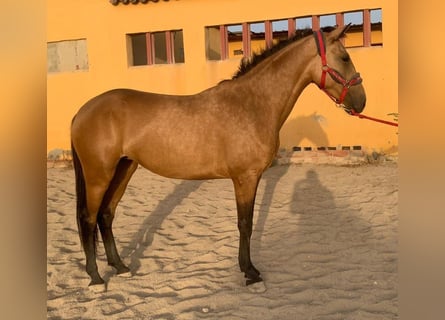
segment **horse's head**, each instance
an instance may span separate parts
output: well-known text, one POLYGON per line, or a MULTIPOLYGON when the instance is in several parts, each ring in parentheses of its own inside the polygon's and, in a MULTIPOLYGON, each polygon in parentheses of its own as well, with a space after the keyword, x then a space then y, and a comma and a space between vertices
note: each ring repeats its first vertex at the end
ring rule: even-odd
POLYGON ((347 25, 341 28, 337 28, 330 32, 317 31, 313 33, 318 53, 314 69, 314 81, 331 99, 350 113, 352 109, 359 114, 364 108, 366 101, 366 97, 360 74, 356 72, 354 65, 348 53, 340 40, 344 36, 350 25, 347 25))

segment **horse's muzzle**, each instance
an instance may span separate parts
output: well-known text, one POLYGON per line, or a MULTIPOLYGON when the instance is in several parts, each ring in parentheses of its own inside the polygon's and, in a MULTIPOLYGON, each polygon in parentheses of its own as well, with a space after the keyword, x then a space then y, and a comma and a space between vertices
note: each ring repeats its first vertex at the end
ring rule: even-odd
POLYGON ((366 95, 363 86, 359 85, 354 87, 349 88, 349 91, 344 100, 343 103, 337 105, 343 108, 347 113, 351 114, 351 110, 352 108, 355 113, 360 113, 364 110, 366 103, 366 95))

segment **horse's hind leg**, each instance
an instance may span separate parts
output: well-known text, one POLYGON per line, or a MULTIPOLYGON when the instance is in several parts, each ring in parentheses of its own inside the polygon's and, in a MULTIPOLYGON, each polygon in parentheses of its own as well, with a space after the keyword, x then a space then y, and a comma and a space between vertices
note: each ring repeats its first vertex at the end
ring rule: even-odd
POLYGON ((96 261, 97 224, 97 217, 104 196, 113 177, 114 171, 114 166, 109 168, 101 167, 90 168, 84 168, 86 198, 86 202, 80 209, 78 206, 78 222, 81 239, 86 258, 86 270, 91 279, 89 286, 95 291, 102 291, 106 288, 98 285, 104 285, 104 280, 100 277, 97 266, 96 261))
POLYGON ((99 275, 97 266, 96 261, 96 252, 97 230, 97 219, 95 215, 91 216, 85 207, 79 214, 79 219, 78 223, 81 237, 82 245, 85 253, 86 259, 86 273, 90 276, 91 280, 88 286, 92 286, 104 284, 104 280, 99 275))
POLYGON ((250 240, 252 233, 253 215, 254 205, 258 183, 259 183, 260 176, 255 171, 232 179, 234 183, 237 207, 238 219, 238 227, 240 235, 239 246, 239 265, 242 272, 244 272, 247 279, 246 284, 247 285, 262 281, 259 271, 254 266, 251 261, 250 252, 250 240))
POLYGON ((116 168, 114 176, 102 201, 98 216, 98 222, 104 245, 107 257, 108 264, 112 266, 117 270, 117 274, 124 274, 129 272, 130 270, 121 260, 117 251, 112 230, 112 224, 117 206, 124 193, 128 183, 131 177, 138 166, 137 162, 124 158, 122 158, 116 168))

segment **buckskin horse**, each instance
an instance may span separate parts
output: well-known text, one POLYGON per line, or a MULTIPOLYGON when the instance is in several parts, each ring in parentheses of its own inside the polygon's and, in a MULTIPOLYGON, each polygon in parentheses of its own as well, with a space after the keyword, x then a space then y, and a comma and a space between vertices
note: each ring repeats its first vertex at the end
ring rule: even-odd
POLYGON ((96 96, 83 105, 72 120, 71 129, 71 141, 76 182, 78 231, 86 258, 86 270, 91 279, 90 288, 95 291, 105 291, 105 284, 98 271, 96 260, 96 246, 98 227, 102 236, 108 263, 116 269, 117 274, 129 275, 130 269, 121 261, 115 244, 112 228, 115 210, 133 173, 139 165, 161 176, 180 179, 212 179, 227 178, 233 181, 236 201, 239 235, 239 267, 246 277, 246 286, 263 283, 260 273, 251 262, 250 249, 254 204, 258 184, 263 172, 269 167, 279 147, 279 132, 301 93, 309 84, 314 83, 348 113, 359 113, 364 109, 366 98, 362 81, 340 39, 344 37, 349 26, 313 31, 307 30, 254 56, 249 60, 242 60, 238 71, 232 78, 194 95, 168 95, 125 89, 115 89, 96 96))

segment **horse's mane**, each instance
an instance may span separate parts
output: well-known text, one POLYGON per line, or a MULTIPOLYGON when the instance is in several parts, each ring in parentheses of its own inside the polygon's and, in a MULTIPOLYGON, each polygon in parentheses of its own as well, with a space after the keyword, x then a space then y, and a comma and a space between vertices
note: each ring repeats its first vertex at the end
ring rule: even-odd
MULTIPOLYGON (((259 52, 255 53, 248 59, 242 58, 237 72, 233 75, 232 79, 236 79, 245 74, 252 69, 262 61, 277 52, 286 47, 290 44, 301 39, 313 34, 313 30, 309 28, 307 29, 299 29, 289 38, 285 40, 281 40, 269 48, 263 50, 259 52)), ((329 26, 321 28, 323 32, 330 32, 336 28, 329 26)))

